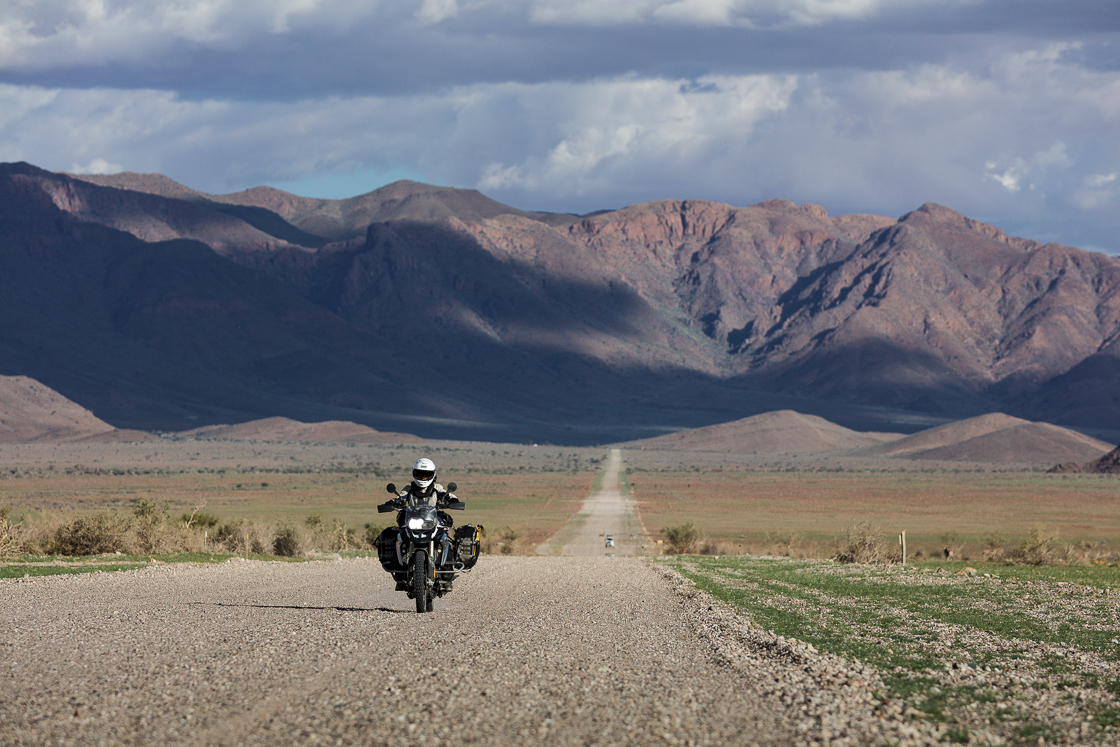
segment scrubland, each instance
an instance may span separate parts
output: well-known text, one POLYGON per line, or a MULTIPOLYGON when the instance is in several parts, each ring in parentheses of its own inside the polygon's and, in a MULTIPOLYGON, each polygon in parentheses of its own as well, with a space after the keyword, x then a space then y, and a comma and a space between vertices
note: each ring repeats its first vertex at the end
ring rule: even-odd
POLYGON ((43 444, 0 447, 0 558, 47 562, 81 556, 125 555, 135 559, 189 553, 187 560, 221 559, 231 554, 296 556, 326 552, 358 553, 372 550, 370 542, 395 515, 377 513, 376 505, 388 499, 386 482, 407 483, 413 459, 424 454, 436 459, 442 483, 455 482, 468 510, 453 514, 454 521, 487 526, 484 547, 493 552, 524 553, 564 525, 586 498, 604 451, 525 445, 481 445, 450 442, 421 446, 302 444, 169 439, 135 444, 43 444))
POLYGON ((1025 543, 1047 543, 1052 556, 1115 561, 1120 545, 1120 479, 1093 475, 1060 476, 1026 472, 928 472, 831 473, 740 470, 717 472, 646 472, 631 470, 628 480, 650 533, 692 521, 716 554, 773 554, 828 558, 837 552, 849 529, 862 523, 878 528, 891 543, 905 530, 909 556, 981 559, 1003 559, 1025 543))
MULTIPOLYGON (((0 549, 7 557, 115 553, 139 556, 180 552, 258 554, 362 551, 393 515, 375 513, 387 482, 405 483, 412 460, 423 454, 437 460, 441 482, 455 481, 468 508, 454 519, 486 526, 485 549, 498 553, 528 553, 577 514, 604 460, 606 449, 449 442, 397 445, 329 444, 167 439, 133 444, 40 444, 0 447, 0 549), (110 544, 88 544, 91 534, 101 534, 110 544)), ((885 460, 877 462, 647 452, 626 450, 622 489, 631 492, 657 553, 672 550, 668 537, 684 526, 692 539, 674 549, 712 554, 765 554, 823 558, 839 554, 854 529, 876 534, 887 555, 902 555, 897 536, 906 531, 908 559, 1002 560, 1041 564, 1116 564, 1120 556, 1120 479, 1090 475, 1048 475, 1034 469, 885 460)))

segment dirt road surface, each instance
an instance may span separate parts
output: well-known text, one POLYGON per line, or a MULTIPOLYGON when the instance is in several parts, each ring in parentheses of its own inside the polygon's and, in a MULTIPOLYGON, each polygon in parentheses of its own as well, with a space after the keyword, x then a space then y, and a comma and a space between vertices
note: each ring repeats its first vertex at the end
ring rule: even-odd
POLYGON ((590 494, 574 519, 552 538, 538 546, 537 554, 550 555, 601 557, 609 555, 624 556, 647 554, 649 546, 647 537, 636 512, 634 502, 620 491, 619 477, 622 466, 621 449, 612 449, 597 491, 590 494), (615 540, 612 547, 605 546, 607 536, 615 540))
POLYGON ((897 707, 874 699, 875 675, 760 631, 641 558, 485 557, 430 614, 419 615, 372 559, 295 563, 231 561, 215 566, 162 565, 131 572, 0 581, 0 745, 58 744, 372 744, 711 745, 862 744, 893 738, 904 744, 930 742, 901 720, 897 707))
POLYGON ((601 534, 634 535, 634 511, 618 492, 619 453, 612 452, 602 491, 592 497, 559 545, 565 557, 485 556, 429 614, 420 614, 372 558, 293 563, 234 560, 215 566, 159 565, 122 573, 0 580, 0 744, 341 745, 792 745, 935 744, 929 730, 906 723, 899 705, 875 697, 884 687, 876 674, 754 627, 652 560, 631 557, 636 543, 623 540, 608 557, 601 534))

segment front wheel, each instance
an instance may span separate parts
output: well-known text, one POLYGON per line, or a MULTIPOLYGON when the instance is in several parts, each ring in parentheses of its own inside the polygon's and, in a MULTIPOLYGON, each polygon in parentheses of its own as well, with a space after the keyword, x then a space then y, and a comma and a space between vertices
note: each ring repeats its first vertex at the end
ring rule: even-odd
POLYGON ((431 611, 429 593, 427 581, 428 571, 428 560, 427 553, 422 550, 418 550, 413 554, 411 570, 413 589, 416 605, 416 612, 421 613, 431 611))

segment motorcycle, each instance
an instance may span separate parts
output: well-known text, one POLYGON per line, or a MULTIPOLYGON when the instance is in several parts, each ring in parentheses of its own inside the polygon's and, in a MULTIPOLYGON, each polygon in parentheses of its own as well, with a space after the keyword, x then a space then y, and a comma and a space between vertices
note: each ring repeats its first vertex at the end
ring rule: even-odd
MULTIPOLYGON (((482 526, 468 524, 449 532, 453 521, 439 509, 465 510, 465 503, 457 500, 437 506, 424 504, 400 506, 397 498, 377 506, 378 513, 398 511, 398 526, 385 529, 377 539, 379 558, 384 570, 390 573, 397 583, 396 590, 406 591, 409 598, 414 599, 417 613, 432 612, 434 597, 442 597, 452 590, 454 579, 474 568, 479 555, 482 526)), ((390 482, 385 490, 397 496, 397 487, 390 482)), ((450 495, 458 488, 454 482, 447 485, 450 495)))

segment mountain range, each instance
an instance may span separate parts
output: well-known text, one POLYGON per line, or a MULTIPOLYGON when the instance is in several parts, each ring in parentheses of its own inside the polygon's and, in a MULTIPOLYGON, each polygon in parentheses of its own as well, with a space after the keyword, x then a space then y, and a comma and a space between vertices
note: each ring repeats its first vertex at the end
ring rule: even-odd
POLYGON ((1015 237, 939 205, 926 204, 898 219, 869 215, 830 216, 819 206, 774 200, 743 208, 692 200, 666 200, 581 216, 517 210, 472 191, 401 182, 349 200, 310 199, 263 187, 229 195, 201 194, 159 175, 75 176, 44 171, 28 164, 1 164, 0 169, 0 374, 32 376, 117 427, 172 431, 279 416, 307 422, 337 420, 430 437, 601 443, 642 438, 786 408, 815 415, 856 430, 906 432, 990 412, 1070 426, 1115 442, 1120 436, 1120 259, 1015 237))

